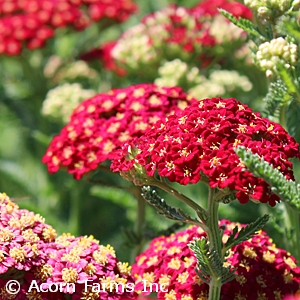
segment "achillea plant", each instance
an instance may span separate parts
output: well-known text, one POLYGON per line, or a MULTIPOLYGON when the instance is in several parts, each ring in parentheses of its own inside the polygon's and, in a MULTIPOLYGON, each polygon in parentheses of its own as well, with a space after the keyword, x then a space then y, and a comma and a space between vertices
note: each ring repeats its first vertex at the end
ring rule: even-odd
POLYGON ((75 179, 79 179, 85 174, 98 168, 99 164, 105 161, 114 159, 116 150, 123 146, 123 144, 136 137, 140 136, 159 119, 164 118, 168 115, 186 107, 189 99, 181 88, 173 87, 168 87, 160 88, 153 84, 140 84, 121 89, 115 89, 107 93, 102 93, 84 101, 75 109, 68 124, 63 128, 59 135, 55 136, 43 158, 43 162, 47 165, 50 173, 56 172, 61 168, 65 168, 73 175, 75 179))
POLYGON ((106 1, 98 0, 94 1, 82 0, 75 1, 61 0, 33 0, 19 1, 14 0, 10 1, 1 1, 0 6, 0 54, 11 55, 19 55, 25 46, 29 49, 34 49, 42 47, 47 39, 53 36, 55 29, 68 26, 72 26, 77 30, 81 30, 87 27, 93 22, 97 22, 101 19, 108 19, 117 22, 123 22, 137 9, 136 5, 130 0, 110 1, 106 1))
POLYGON ((110 245, 104 246, 91 236, 76 237, 66 234, 56 237, 56 232, 52 227, 44 223, 44 219, 40 216, 26 210, 22 209, 12 202, 6 194, 0 194, 0 210, 1 214, 0 225, 0 299, 37 299, 42 300, 67 299, 66 295, 71 295, 73 299, 89 300, 94 299, 121 299, 122 297, 133 298, 135 294, 134 283, 131 273, 131 267, 126 263, 119 262, 113 249, 110 245), (11 294, 9 288, 9 280, 15 280, 15 285, 11 285, 11 294), (19 282, 20 290, 14 293, 14 290, 19 282))
POLYGON ((300 153, 296 141, 280 125, 261 117, 259 113, 255 113, 248 107, 233 99, 211 98, 192 103, 184 110, 179 112, 175 115, 170 115, 166 121, 160 120, 140 138, 132 142, 120 152, 120 158, 113 161, 112 169, 128 177, 126 173, 130 172, 132 177, 141 178, 143 172, 145 180, 139 183, 144 184, 157 185, 153 177, 156 173, 161 177, 165 177, 170 181, 185 185, 191 183, 195 184, 201 180, 208 183, 211 188, 224 189, 225 194, 232 191, 241 203, 247 203, 250 198, 273 206, 279 201, 279 197, 272 192, 268 184, 263 180, 252 175, 243 165, 234 150, 238 146, 244 146, 261 156, 284 174, 287 179, 293 179, 292 164, 289 160, 294 157, 300 158, 300 153))
POLYGON ((84 100, 94 96, 95 92, 93 90, 83 89, 81 85, 77 83, 70 84, 66 83, 53 89, 52 89, 47 93, 46 98, 43 103, 42 110, 41 109, 42 114, 50 118, 55 119, 63 123, 68 123, 70 116, 75 108, 84 100))
MULTIPOLYGON (((23 293, 23 289, 26 285, 24 278, 25 274, 29 274, 34 277, 34 270, 41 268, 47 260, 46 252, 48 247, 56 239, 56 232, 51 226, 47 225, 41 216, 24 209, 19 209, 18 205, 11 201, 6 194, 0 194, 0 211, 1 215, 0 224, 0 299, 15 299, 16 295, 9 294, 5 286, 8 280, 15 279, 20 281, 21 285, 21 294, 23 293)), ((58 295, 56 299, 60 299, 58 295)))
MULTIPOLYGON (((229 249, 226 263, 234 272, 236 276, 233 280, 224 284, 221 291, 221 299, 227 300, 250 299, 281 300, 284 296, 298 292, 300 280, 300 267, 296 267, 296 261, 287 251, 276 247, 271 238, 261 231, 249 239, 229 249)), ((157 291, 158 299, 190 300, 197 299, 208 299, 208 286, 198 276, 195 270, 198 261, 188 246, 195 238, 200 239, 207 235, 198 226, 193 226, 172 235, 159 237, 152 240, 148 248, 136 258, 136 262, 132 267, 132 272, 135 277, 137 289, 144 295, 150 294, 151 283, 157 283, 151 287, 153 292, 157 291)), ((223 220, 218 224, 223 232, 223 243, 226 244, 236 225, 241 229, 244 225, 223 220)))
POLYGON ((55 242, 55 252, 50 246, 48 250, 48 259, 46 263, 52 270, 51 275, 46 278, 46 287, 52 284, 65 285, 64 293, 72 295, 72 299, 80 299, 84 300, 97 299, 121 299, 122 297, 133 298, 134 294, 134 281, 131 275, 131 267, 126 263, 119 262, 116 256, 114 249, 109 245, 105 246, 99 245, 99 241, 95 239, 91 236, 87 237, 76 237, 65 234, 57 238, 55 242), (74 284, 68 289, 68 283, 74 284))
POLYGON ((216 53, 219 61, 221 60, 219 56, 221 52, 223 57, 229 53, 231 54, 232 47, 239 48, 246 38, 246 34, 237 27, 232 24, 217 12, 217 8, 226 7, 235 15, 250 18, 252 17, 250 10, 241 4, 228 1, 205 1, 192 8, 174 5, 167 6, 161 10, 145 16, 140 23, 130 28, 122 34, 119 39, 104 44, 98 49, 94 49, 83 55, 84 59, 90 60, 94 58, 100 59, 103 63, 104 67, 119 74, 124 74, 119 70, 125 70, 127 74, 139 72, 145 78, 153 80, 157 75, 157 68, 164 62, 178 58, 187 63, 192 63, 197 66, 209 64, 216 53), (143 68, 147 66, 147 72, 143 72, 143 68), (109 63, 104 59, 109 57, 109 63))

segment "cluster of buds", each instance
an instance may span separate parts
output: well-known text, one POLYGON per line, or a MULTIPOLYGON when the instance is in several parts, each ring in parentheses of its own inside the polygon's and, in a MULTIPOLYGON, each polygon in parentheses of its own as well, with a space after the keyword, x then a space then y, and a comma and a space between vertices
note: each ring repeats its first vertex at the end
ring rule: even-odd
MULTIPOLYGON (((286 251, 277 247, 272 241, 264 232, 261 231, 248 240, 230 249, 225 266, 235 269, 236 278, 231 281, 224 284, 221 291, 221 298, 225 300, 252 299, 279 300, 287 295, 295 293, 299 289, 300 275, 300 268, 296 266, 296 260, 286 251)), ((163 236, 153 239, 148 248, 136 258, 136 262, 132 267, 132 272, 136 279, 136 288, 144 295, 150 294, 151 290, 157 293, 158 299, 180 299, 185 300, 208 299, 208 292, 209 286, 198 277, 195 271, 197 265, 197 261, 193 252, 189 249, 188 245, 195 238, 204 238, 207 234, 198 227, 194 226, 170 236, 163 236), (159 287, 155 289, 152 287, 159 287)), ((219 224, 224 231, 223 238, 224 244, 232 233, 234 227, 238 226, 240 230, 244 225, 223 220, 219 224)))
POLYGON ((90 67, 86 62, 82 60, 78 60, 67 64, 63 64, 63 60, 60 57, 52 55, 48 60, 44 68, 44 73, 45 77, 50 78, 52 82, 56 83, 64 81, 71 81, 71 82, 75 80, 82 79, 92 80, 98 77, 97 71, 90 67))
POLYGON ((105 161, 114 159, 116 154, 116 150, 120 148, 127 142, 136 137, 140 136, 159 119, 164 119, 166 116, 186 107, 189 101, 189 97, 179 87, 159 87, 153 84, 140 84, 131 86, 121 89, 114 89, 107 93, 102 93, 82 102, 74 111, 68 124, 63 128, 58 136, 55 136, 42 160, 48 167, 48 171, 51 173, 57 172, 60 168, 66 168, 69 173, 73 174, 75 179, 79 179, 85 174, 98 168, 99 164, 105 161))
POLYGON ((228 70, 213 70, 210 74, 208 79, 197 85, 189 90, 189 92, 192 96, 196 98, 201 99, 205 97, 215 97, 220 96, 225 97, 231 95, 236 91, 240 91, 247 92, 252 89, 252 85, 247 76, 241 75, 236 71, 228 70))
POLYGON ((271 77, 275 75, 277 71, 276 64, 279 62, 283 63, 287 69, 296 64, 297 60, 298 48, 296 44, 290 43, 282 37, 278 37, 280 38, 273 39, 269 42, 262 43, 259 47, 255 57, 256 62, 263 71, 266 71, 266 76, 271 77))
POLYGON ((175 60, 166 62, 158 69, 159 78, 155 79, 155 84, 162 86, 179 86, 184 87, 185 90, 194 97, 200 99, 207 97, 228 96, 237 90, 240 91, 247 92, 251 90, 252 84, 246 76, 239 75, 238 71, 220 70, 213 70, 207 78, 200 74, 200 69, 196 67, 190 68, 188 64, 176 58, 175 60))
POLYGON ((299 7, 299 3, 300 4, 298 0, 294 1, 288 0, 245 0, 245 5, 247 5, 254 13, 258 15, 263 22, 267 22, 268 21, 273 20, 281 16, 286 12, 291 9, 298 7, 299 7))
MULTIPOLYGON (((98 240, 91 237, 76 237, 66 234, 56 237, 56 231, 50 226, 45 223, 42 217, 26 210, 21 209, 4 194, 0 194, 0 211, 1 215, 0 226, 0 299, 18 299, 61 300, 66 299, 67 294, 72 295, 72 299, 80 299, 84 300, 109 299, 133 298, 135 288, 133 279, 131 275, 131 267, 126 263, 119 262, 113 249, 110 245, 106 246, 100 245, 98 240), (15 293, 10 293, 9 286, 11 279, 18 281, 20 290, 15 293)), ((11 287, 15 289, 16 285, 11 287)))
POLYGON ((170 116, 165 120, 160 120, 151 128, 147 129, 141 137, 132 141, 121 149, 116 157, 112 162, 111 169, 116 172, 124 173, 129 172, 133 173, 136 164, 140 164, 147 175, 166 177, 169 181, 178 183, 182 185, 193 184, 200 182, 201 178, 213 188, 231 190, 236 196, 240 203, 247 203, 250 198, 274 206, 280 198, 271 191, 270 186, 263 180, 252 175, 241 162, 234 150, 239 146, 244 146, 265 159, 286 176, 287 179, 293 179, 292 164, 289 160, 294 157, 300 158, 299 145, 280 125, 261 117, 259 113, 255 113, 248 107, 233 99, 212 98, 199 101, 193 101, 183 110, 170 116), (128 148, 136 148, 135 152, 139 153, 132 159, 128 159, 128 148))
POLYGON ((155 84, 162 86, 178 86, 185 87, 185 90, 188 90, 189 88, 199 84, 205 80, 204 76, 200 75, 200 71, 199 68, 195 67, 190 68, 188 64, 181 60, 177 58, 177 59, 170 61, 166 62, 159 67, 158 72, 159 77, 155 79, 155 84))
MULTIPOLYGON (((219 46, 218 51, 224 52, 225 49, 233 45, 233 42, 241 44, 243 42, 245 35, 241 30, 235 27, 234 34, 227 35, 233 25, 227 20, 218 14, 217 8, 225 7, 237 16, 251 17, 251 11, 239 3, 233 3, 227 0, 221 2, 217 0, 209 3, 205 1, 190 9, 185 7, 180 7, 172 5, 161 10, 146 16, 139 24, 126 30, 119 39, 115 41, 113 47, 109 48, 111 52, 109 56, 113 59, 119 68, 124 69, 128 72, 140 72, 147 66, 147 73, 141 75, 154 79, 157 75, 157 68, 166 60, 171 60, 178 58, 186 62, 194 62, 196 56, 199 65, 208 63, 215 50, 215 45, 219 46), (210 29, 217 28, 225 28, 226 33, 225 37, 221 38, 220 34, 215 30, 210 29), (214 21, 216 13, 218 18, 214 21), (244 13, 248 10, 248 14, 244 13), (225 43, 222 47, 221 43, 225 43)), ((85 59, 98 58, 103 61, 105 67, 115 71, 116 67, 112 68, 112 62, 108 67, 101 54, 108 50, 108 48, 100 48, 99 50, 95 49, 85 55, 85 59), (94 55, 97 53, 101 55, 94 55)))
POLYGON ((98 21, 103 18, 109 18, 117 22, 121 22, 127 19, 129 15, 136 11, 136 5, 130 0, 125 0, 115 1, 111 0, 107 1, 98 0, 94 1, 84 0, 73 1, 65 0, 12 0, 8 1, 1 1, 0 6, 0 54, 12 55, 16 55, 20 54, 24 45, 30 49, 34 49, 42 47, 47 39, 54 35, 54 30, 59 27, 65 27, 71 25, 77 30, 81 30, 88 26, 94 21, 98 21))
POLYGON ((41 109, 42 114, 51 118, 61 121, 65 123, 69 122, 70 116, 75 108, 84 100, 93 97, 96 93, 92 90, 83 89, 81 85, 77 83, 72 84, 66 83, 53 89, 52 89, 47 93, 46 98, 43 103, 42 110, 41 109))

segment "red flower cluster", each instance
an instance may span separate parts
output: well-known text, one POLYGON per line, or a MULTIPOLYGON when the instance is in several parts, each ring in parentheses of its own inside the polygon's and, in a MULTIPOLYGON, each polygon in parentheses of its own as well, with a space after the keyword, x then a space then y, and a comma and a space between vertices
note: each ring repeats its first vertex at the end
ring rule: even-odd
POLYGON ((114 159, 116 150, 135 137, 141 136, 145 131, 148 128, 158 120, 163 119, 169 114, 175 111, 185 108, 189 100, 186 94, 179 87, 169 88, 160 88, 153 84, 140 84, 121 89, 116 89, 112 90, 108 93, 99 94, 83 102, 76 108, 72 115, 69 123, 62 130, 58 136, 55 136, 42 160, 48 167, 48 171, 51 173, 57 172, 60 168, 67 168, 69 173, 73 174, 76 179, 79 179, 86 173, 97 168, 98 165, 106 160, 114 159))
POLYGON ((260 156, 277 168, 289 179, 293 179, 292 164, 288 159, 295 157, 300 158, 300 153, 296 141, 280 125, 263 118, 257 113, 253 113, 250 108, 233 99, 212 98, 191 103, 186 109, 168 117, 166 121, 160 120, 139 139, 131 143, 131 147, 124 147, 120 154, 119 159, 114 160, 111 167, 115 171, 125 172, 134 171, 136 165, 142 165, 149 176, 153 176, 157 170, 159 176, 165 176, 172 182, 177 182, 184 185, 191 183, 196 183, 203 177, 207 178, 211 187, 223 189, 228 188, 236 192, 236 196, 241 203, 246 203, 251 198, 274 206, 279 197, 272 193, 269 186, 264 180, 255 177, 245 169, 234 150, 238 146, 244 146, 260 156), (139 153, 133 158, 128 158, 128 152, 135 148, 134 153, 139 153))
POLYGON ((17 55, 22 51, 23 43, 26 43, 27 48, 31 49, 35 49, 43 46, 46 40, 54 35, 54 30, 59 27, 65 27, 71 24, 75 29, 79 30, 89 26, 92 21, 98 21, 103 18, 108 18, 116 21, 121 22, 127 19, 129 15, 136 11, 136 5, 130 0, 121 0, 117 1, 111 0, 106 1, 100 0, 9 0, 0 2, 0 54, 17 55))
MULTIPOLYGON (((260 232, 250 239, 232 248, 225 264, 228 267, 236 268, 236 278, 222 286, 221 297, 224 300, 253 299, 279 300, 286 295, 294 293, 299 289, 300 275, 300 267, 296 266, 294 257, 282 249, 276 248, 271 239, 264 232, 260 232)), ((150 288, 159 290, 157 294, 158 299, 181 300, 208 299, 208 285, 201 280, 196 274, 195 269, 197 261, 193 253, 187 245, 190 242, 195 238, 201 238, 207 236, 198 226, 194 226, 167 237, 163 236, 154 239, 146 250, 136 258, 136 262, 132 267, 132 273, 136 281, 136 289, 141 291, 145 295, 150 294, 150 288)), ((226 242, 233 229, 237 224, 241 229, 242 225, 224 220, 220 222, 220 226, 227 228, 224 231, 223 242, 226 242)))
MULTIPOLYGON (((164 8, 160 11, 155 12, 145 16, 139 24, 130 28, 122 34, 122 36, 114 42, 105 43, 98 49, 94 49, 82 56, 85 60, 100 59, 106 69, 119 73, 119 69, 115 67, 115 64, 129 72, 131 71, 140 72, 146 63, 148 72, 144 75, 150 77, 151 72, 154 72, 161 61, 166 59, 171 60, 175 58, 180 58, 185 61, 194 61, 196 55, 198 58, 198 63, 205 64, 209 61, 206 54, 214 45, 222 43, 210 30, 210 25, 216 15, 220 15, 216 8, 224 8, 238 17, 241 16, 248 18, 252 17, 251 11, 246 7, 238 3, 226 0, 219 0, 213 1, 209 0, 200 3, 192 8, 181 7, 173 5, 164 8), (105 60, 109 57, 109 63, 105 60)), ((242 35, 239 31, 236 36, 231 38, 239 42, 243 41, 242 35)), ((229 23, 224 17, 222 21, 229 23)))
POLYGON ((219 14, 218 8, 219 9, 223 9, 234 15, 236 18, 241 17, 247 19, 252 19, 253 16, 251 10, 247 7, 238 2, 233 1, 229 0, 204 0, 199 3, 192 8, 192 10, 193 14, 194 14, 200 18, 203 18, 203 16, 215 16, 219 14))

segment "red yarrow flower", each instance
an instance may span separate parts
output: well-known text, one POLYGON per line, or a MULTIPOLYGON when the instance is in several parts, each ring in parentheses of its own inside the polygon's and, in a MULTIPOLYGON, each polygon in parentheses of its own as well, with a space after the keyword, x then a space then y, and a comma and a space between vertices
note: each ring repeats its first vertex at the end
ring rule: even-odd
POLYGON ((107 93, 102 93, 82 102, 74 111, 69 122, 62 130, 59 135, 55 136, 42 160, 48 167, 48 171, 51 173, 57 172, 60 168, 65 168, 73 175, 75 179, 79 179, 85 174, 93 170, 97 169, 98 165, 106 160, 111 160, 116 158, 116 151, 133 138, 143 135, 147 128, 151 127, 157 120, 164 119, 167 115, 180 110, 186 107, 189 100, 188 96, 179 87, 167 88, 160 88, 153 84, 140 84, 121 89, 115 89, 107 93))
POLYGON ((138 164, 144 168, 148 176, 154 176, 155 172, 171 181, 184 185, 197 183, 202 178, 209 181, 210 187, 222 189, 226 188, 235 192, 238 199, 241 203, 245 203, 251 198, 274 206, 279 197, 273 194, 269 186, 264 180, 255 177, 247 171, 234 150, 238 146, 243 146, 262 157, 285 175, 287 179, 293 179, 292 164, 289 159, 295 157, 299 158, 300 154, 297 142, 280 125, 270 121, 234 99, 213 98, 191 103, 185 110, 179 112, 175 115, 171 115, 165 120, 158 121, 152 128, 147 130, 144 135, 119 152, 119 159, 114 160, 112 164, 112 170, 124 173, 133 170, 138 164), (129 158, 128 153, 133 150, 138 154, 133 157, 129 158))
MULTIPOLYGON (((229 255, 225 264, 235 270, 236 278, 222 286, 221 293, 221 298, 225 300, 242 299, 264 299, 268 300, 281 299, 285 296, 296 292, 299 288, 300 276, 300 267, 297 267, 295 258, 286 251, 275 246, 270 238, 263 232, 261 231, 248 240, 234 247, 229 251, 229 255)), ((195 271, 197 261, 193 252, 189 249, 188 244, 195 238, 202 238, 207 235, 202 229, 196 226, 192 226, 187 229, 171 235, 158 237, 152 240, 148 248, 136 258, 136 262, 132 267, 132 273, 136 281, 136 289, 144 295, 150 294, 150 286, 155 292, 155 285, 150 285, 154 283, 158 286, 157 299, 180 299, 185 300, 208 299, 208 292, 209 286, 198 277, 195 271)), ((224 244, 232 232, 234 227, 237 225, 240 229, 245 225, 222 220, 219 227, 225 228, 223 239, 224 244)))
POLYGON ((99 0, 92 1, 88 0, 33 0, 10 0, 10 1, 0 1, 0 54, 11 55, 19 55, 25 45, 30 50, 42 47, 47 39, 53 36, 56 28, 71 26, 77 30, 81 30, 87 27, 93 22, 97 22, 101 19, 108 19, 117 22, 123 22, 133 13, 137 10, 137 6, 130 0, 118 0, 120 1, 109 0, 105 1, 99 0))

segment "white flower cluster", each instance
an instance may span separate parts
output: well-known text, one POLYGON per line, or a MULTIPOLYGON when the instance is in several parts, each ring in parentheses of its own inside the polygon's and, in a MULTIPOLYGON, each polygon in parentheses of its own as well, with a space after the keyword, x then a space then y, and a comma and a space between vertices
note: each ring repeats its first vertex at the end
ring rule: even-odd
POLYGON ((247 6, 252 10, 263 20, 268 20, 280 17, 282 15, 286 12, 292 7, 294 7, 294 8, 299 5, 298 0, 293 1, 289 0, 245 0, 244 2, 246 6, 247 6))
POLYGON ((193 67, 190 69, 188 65, 184 62, 179 59, 174 59, 176 60, 166 62, 158 69, 158 73, 160 77, 155 80, 155 84, 162 86, 183 86, 187 85, 188 86, 192 86, 196 85, 205 80, 205 77, 200 75, 199 69, 197 67, 193 67))
POLYGON ((84 100, 90 98, 96 94, 93 90, 89 90, 83 89, 81 85, 77 83, 72 84, 66 83, 51 90, 47 93, 46 98, 43 103, 42 109, 41 111, 43 115, 47 116, 65 123, 69 122, 70 116, 75 108, 84 100))
POLYGON ((220 70, 213 70, 208 78, 200 84, 190 89, 189 88, 189 93, 194 97, 200 99, 206 98, 223 96, 227 94, 227 93, 231 93, 237 90, 241 90, 245 92, 252 90, 252 84, 247 77, 243 75, 239 75, 238 71, 220 70))
POLYGON ((45 77, 50 78, 55 82, 59 82, 63 80, 74 79, 79 78, 77 77, 92 79, 96 78, 98 75, 97 71, 89 67, 87 63, 82 60, 78 60, 71 63, 63 66, 63 62, 61 58, 53 55, 49 59, 47 63, 44 68, 44 73, 45 77))
POLYGON ((251 90, 252 84, 246 76, 241 76, 237 71, 221 70, 215 70, 211 72, 209 78, 207 78, 200 74, 200 70, 196 67, 191 68, 184 62, 176 58, 175 60, 166 62, 158 70, 160 77, 155 80, 155 84, 162 86, 180 86, 186 88, 190 94, 196 98, 201 99, 208 97, 224 96, 226 93, 230 93, 238 89, 246 92, 251 90))
POLYGON ((276 71, 276 65, 278 61, 282 62, 286 68, 290 68, 291 66, 296 64, 298 58, 297 56, 298 48, 296 44, 290 43, 280 36, 279 38, 271 40, 270 42, 266 42, 260 45, 255 57, 255 60, 261 69, 266 72, 266 77, 272 77, 276 71))

